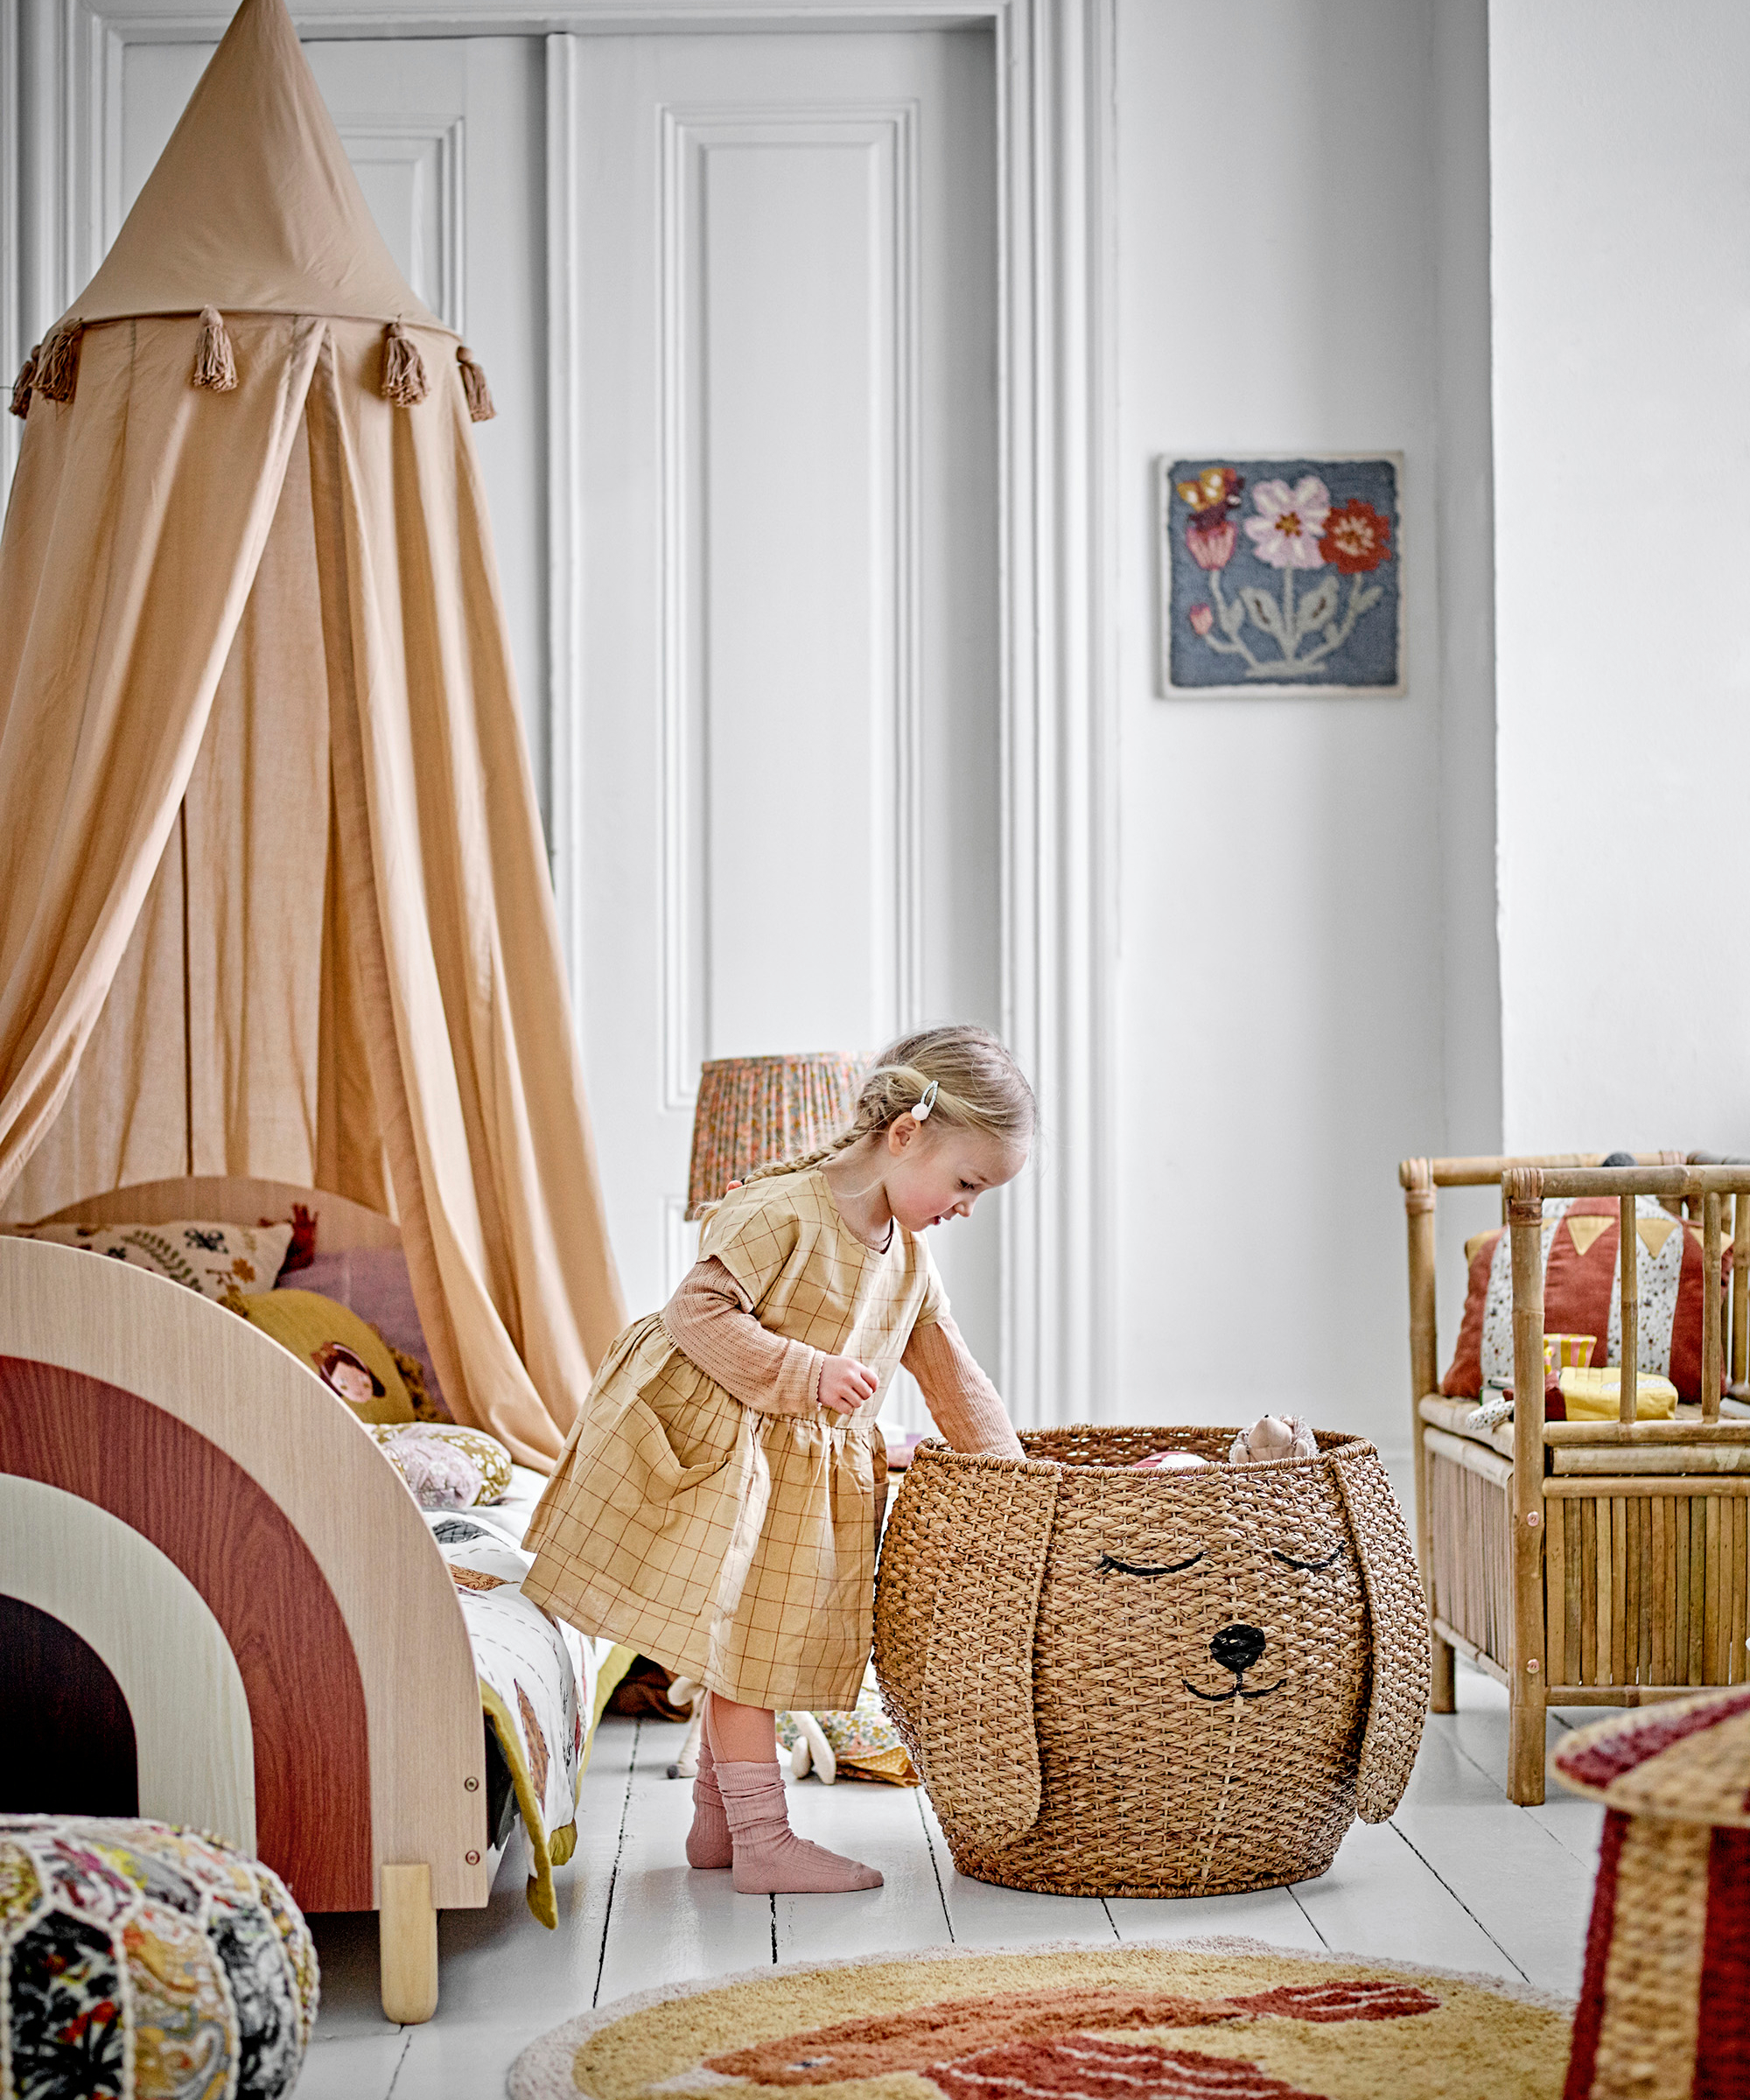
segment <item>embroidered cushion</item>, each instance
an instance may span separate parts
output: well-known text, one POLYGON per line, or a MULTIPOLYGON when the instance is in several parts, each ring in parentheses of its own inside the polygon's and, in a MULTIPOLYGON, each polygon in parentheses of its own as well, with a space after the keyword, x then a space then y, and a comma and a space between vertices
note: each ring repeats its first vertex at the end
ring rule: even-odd
POLYGON ((234 2095, 237 2100, 289 2095, 298 2082, 316 2015, 318 1991, 316 1952, 302 1914, 282 1881, 268 1868, 195 1830, 146 1820, 60 1815, 0 1816, 0 1973, 8 1985, 0 2004, 0 2074, 7 2094, 164 2100, 234 2095))
POLYGON ((105 1225, 51 1224, 2 1228, 15 1236, 80 1249, 141 1267, 220 1302, 232 1292, 250 1295, 271 1291, 291 1244, 294 1228, 290 1222, 250 1228, 218 1222, 179 1221, 156 1224, 105 1225))
POLYGON ((435 1370, 412 1292, 405 1255, 400 1248, 316 1250, 300 1281, 301 1285, 351 1308, 375 1329, 400 1357, 410 1357, 417 1365, 428 1406, 424 1406, 404 1363, 402 1368, 421 1419, 451 1419, 435 1370))
POLYGON ((418 1422, 408 1425, 374 1424, 370 1431, 391 1464, 400 1472, 421 1508, 427 1509, 460 1508, 498 1502, 511 1487, 513 1461, 508 1448, 487 1432, 463 1425, 418 1422))
MULTIPOLYGON (((1620 1363, 1620 1310, 1618 1289, 1620 1206, 1612 1198, 1547 1199, 1544 1204, 1544 1323, 1547 1333, 1594 1337, 1593 1367, 1620 1363)), ((1652 1196, 1636 1197, 1640 1340, 1638 1370, 1670 1378, 1684 1400, 1699 1400, 1702 1372, 1702 1247, 1699 1231, 1673 1216, 1652 1196)), ((1470 1268, 1466 1302, 1454 1356, 1440 1389, 1449 1397, 1475 1397, 1488 1383, 1512 1383, 1513 1362, 1510 1233, 1499 1227, 1467 1242, 1470 1268)), ((1723 1268, 1729 1269, 1730 1247, 1723 1250, 1723 1268)))
POLYGON ((394 1352, 366 1321, 350 1309, 309 1290, 290 1289, 228 1299, 231 1308, 309 1366, 366 1424, 406 1424, 416 1419, 413 1400, 394 1352))

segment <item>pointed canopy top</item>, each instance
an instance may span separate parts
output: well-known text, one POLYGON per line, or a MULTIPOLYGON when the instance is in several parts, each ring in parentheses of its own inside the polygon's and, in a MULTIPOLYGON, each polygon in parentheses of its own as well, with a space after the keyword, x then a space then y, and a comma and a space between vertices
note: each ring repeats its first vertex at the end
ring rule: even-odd
POLYGON ((223 312, 288 312, 443 327, 412 293, 378 230, 282 0, 243 0, 105 260, 69 313, 88 323, 145 314, 193 312, 211 304, 223 312))

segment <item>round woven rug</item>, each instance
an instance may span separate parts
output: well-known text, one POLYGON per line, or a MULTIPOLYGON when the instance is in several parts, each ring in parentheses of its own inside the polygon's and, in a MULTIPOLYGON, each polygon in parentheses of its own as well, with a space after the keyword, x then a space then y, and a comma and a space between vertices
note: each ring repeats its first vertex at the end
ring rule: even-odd
POLYGON ((511 2100, 670 2100, 800 2089, 815 2100, 1556 2100, 1564 2084, 1572 2009, 1567 2001, 1498 1980, 1344 1956, 1320 1956, 1236 1938, 1111 1948, 943 1949, 837 1964, 772 1967, 622 2000, 567 2023, 525 2050, 509 2075, 511 2100))

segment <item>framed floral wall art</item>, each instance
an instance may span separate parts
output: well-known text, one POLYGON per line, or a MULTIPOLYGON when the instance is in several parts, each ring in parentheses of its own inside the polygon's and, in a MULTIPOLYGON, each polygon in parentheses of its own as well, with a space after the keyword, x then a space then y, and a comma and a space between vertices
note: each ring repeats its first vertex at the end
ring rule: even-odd
POLYGON ((1335 696, 1391 696, 1404 693, 1401 514, 1402 457, 1394 453, 1261 457, 1212 453, 1158 461, 1158 506, 1162 690, 1166 696, 1311 693, 1335 696))

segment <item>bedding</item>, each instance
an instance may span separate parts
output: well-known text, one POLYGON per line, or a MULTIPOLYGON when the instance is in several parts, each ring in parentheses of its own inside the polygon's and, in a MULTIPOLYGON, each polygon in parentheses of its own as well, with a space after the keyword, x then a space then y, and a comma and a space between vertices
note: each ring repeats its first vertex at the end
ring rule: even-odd
POLYGON ((606 1641, 593 1641, 550 1619, 522 1593, 522 1580, 533 1561, 501 1531, 466 1516, 430 1511, 426 1520, 451 1572, 474 1653, 488 1738, 487 1832, 490 1844, 501 1845, 519 1814, 528 1834, 533 1868, 528 1885, 528 1908, 550 1928, 558 1922, 551 1869, 568 1861, 575 1847, 578 1793, 602 1701, 632 1657, 606 1641))
POLYGON ((372 1326, 395 1351, 411 1358, 418 1366, 430 1411, 420 1410, 422 1418, 452 1420, 435 1370, 414 1298, 404 1252, 399 1249, 355 1249, 326 1251, 320 1248, 318 1215, 317 1243, 311 1260, 299 1277, 300 1285, 347 1306, 372 1326))
POLYGON ((184 1285, 218 1303, 234 1292, 249 1296, 271 1292, 290 1246, 294 1228, 290 1223, 249 1228, 220 1222, 183 1220, 155 1224, 47 1224, 0 1228, 10 1236, 70 1247, 126 1263, 184 1285))
POLYGON ((401 1473, 416 1500, 424 1510, 459 1509, 496 1502, 511 1485, 513 1464, 508 1450, 489 1433, 455 1424, 419 1423, 400 1424, 369 1424, 370 1432, 388 1461, 401 1473))
POLYGON ((302 1287, 226 1297, 227 1307, 246 1320, 308 1366, 366 1424, 409 1424, 417 1418, 411 1394, 392 1349, 377 1332, 352 1310, 312 1290, 302 1287))

